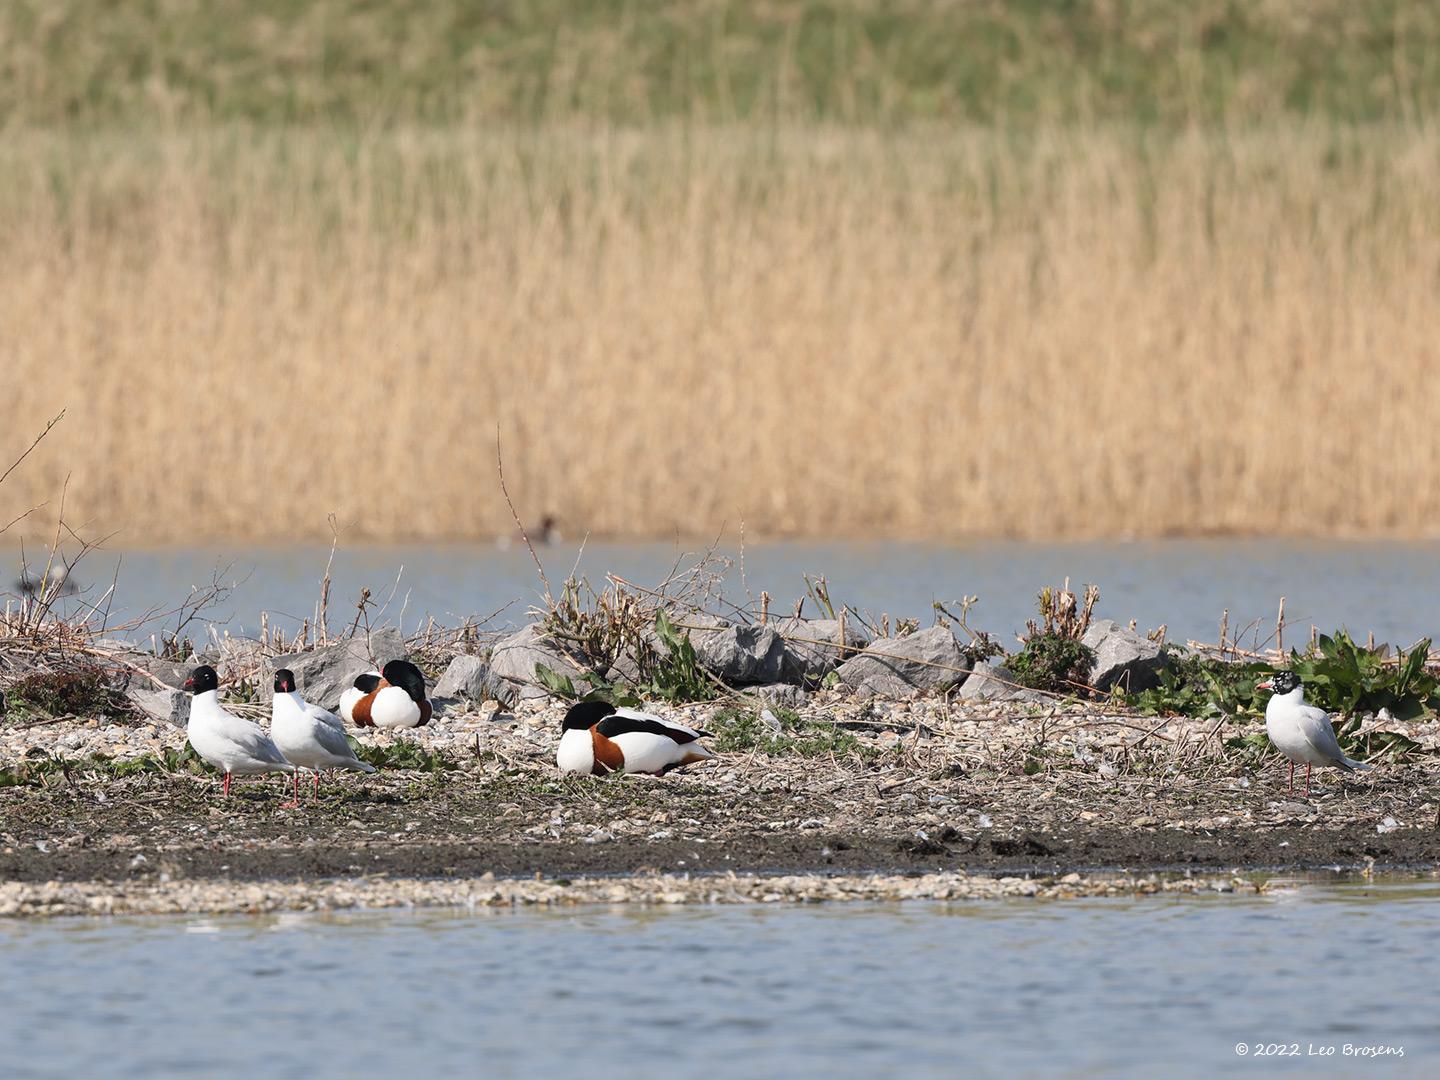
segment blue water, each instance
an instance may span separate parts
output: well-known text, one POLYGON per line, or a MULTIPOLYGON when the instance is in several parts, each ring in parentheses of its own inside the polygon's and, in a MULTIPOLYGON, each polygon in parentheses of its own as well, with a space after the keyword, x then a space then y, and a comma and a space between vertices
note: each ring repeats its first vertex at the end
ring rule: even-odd
MULTIPOLYGON (((1305 639, 1311 621, 1326 631, 1340 626, 1403 646, 1440 632, 1440 543, 1243 540, 1171 541, 1046 544, 1001 542, 937 545, 901 543, 767 543, 746 546, 743 579, 736 545, 721 548, 734 562, 723 587, 727 599, 744 607, 768 589, 774 611, 789 611, 805 593, 805 573, 827 575, 832 598, 862 611, 931 620, 932 604, 979 595, 969 621, 1009 644, 1034 613, 1035 593, 1045 584, 1094 582, 1102 588, 1099 614, 1150 629, 1167 623, 1171 639, 1216 641, 1222 612, 1229 608, 1231 634, 1253 622, 1263 642, 1272 631, 1280 596, 1286 597, 1291 643, 1305 639)), ((288 628, 314 613, 329 547, 149 550, 91 555, 76 572, 92 602, 117 580, 110 614, 115 621, 169 609, 218 574, 234 591, 214 610, 231 633, 254 633, 261 609, 288 628)), ((540 592, 536 571, 524 547, 456 546, 342 548, 336 558, 331 598, 331 623, 349 624, 361 586, 368 586, 385 613, 370 616, 412 630, 430 616, 453 626, 464 617, 497 613, 494 625, 520 625, 540 592)), ((677 561, 687 566, 694 544, 588 544, 579 571, 601 587, 607 570, 647 587, 664 579, 677 561)), ((551 579, 557 586, 576 563, 578 546, 561 544, 540 549, 551 579)), ((146 633, 174 623, 172 616, 149 624, 146 633)), ((18 554, 1 582, 18 576, 18 554)))
POLYGON ((1428 1077, 1440 1070, 1440 992, 1430 959, 1440 947, 1440 885, 1427 881, 1378 885, 1308 884, 1264 897, 1207 897, 749 908, 611 909, 11 922, 0 925, 6 975, 0 982, 0 1036, 6 1076, 539 1077, 1207 1076, 1221 1074, 1428 1077), (1239 1043, 1298 1047, 1297 1057, 1238 1056, 1239 1043), (1405 1056, 1365 1060, 1344 1054, 1345 1045, 1402 1048, 1405 1056))

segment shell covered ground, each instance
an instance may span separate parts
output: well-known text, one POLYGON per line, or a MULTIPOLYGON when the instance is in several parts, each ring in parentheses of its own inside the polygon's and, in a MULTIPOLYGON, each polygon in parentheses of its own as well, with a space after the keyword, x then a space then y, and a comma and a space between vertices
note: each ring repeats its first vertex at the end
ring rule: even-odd
MULTIPOLYGON (((1287 795, 1285 767, 1277 756, 1224 745, 1260 725, 1136 717, 1091 705, 956 704, 937 700, 863 703, 819 693, 797 712, 703 705, 672 710, 670 714, 716 731, 718 758, 663 777, 561 777, 553 763, 564 706, 541 702, 501 711, 494 703, 443 713, 426 729, 398 734, 362 734, 359 743, 382 749, 386 763, 375 775, 332 775, 299 809, 288 809, 280 776, 237 779, 233 796, 222 799, 218 776, 174 755, 185 746, 183 730, 136 719, 8 721, 0 735, 0 882, 310 882, 334 877, 462 878, 564 877, 629 873, 968 873, 1052 875, 1108 869, 1137 871, 1430 866, 1440 855, 1434 759, 1424 755, 1352 776, 1317 772, 1311 797, 1287 795)), ((1440 727, 1432 722, 1405 727, 1425 747, 1436 746, 1440 727)))

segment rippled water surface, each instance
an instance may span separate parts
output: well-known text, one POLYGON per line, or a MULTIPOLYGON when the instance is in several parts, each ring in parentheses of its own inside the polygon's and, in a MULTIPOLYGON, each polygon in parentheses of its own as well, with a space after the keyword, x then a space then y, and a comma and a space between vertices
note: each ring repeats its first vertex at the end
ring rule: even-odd
MULTIPOLYGON (((1281 595, 1287 598, 1287 618, 1300 626, 1290 640, 1305 636, 1311 620, 1326 630, 1345 624, 1358 634, 1405 645, 1440 630, 1440 545, 1430 543, 1314 542, 1258 540, 1053 544, 991 542, 949 546, 895 543, 756 543, 745 548, 743 581, 736 547, 721 549, 734 560, 724 593, 742 606, 764 589, 772 594, 774 611, 787 611, 805 592, 804 573, 828 575, 834 599, 874 613, 919 617, 928 623, 932 602, 979 595, 971 622, 1008 640, 1034 613, 1034 594, 1043 584, 1094 582, 1102 587, 1101 614, 1153 628, 1167 623, 1172 638, 1215 641, 1222 610, 1230 609, 1232 630, 1257 619, 1269 635, 1281 595)), ((331 604, 332 622, 348 622, 361 585, 370 587, 392 622, 403 616, 407 631, 430 615, 448 623, 502 609, 498 623, 520 623, 538 591, 535 569, 525 548, 492 546, 342 548, 336 560, 331 604)), ((208 583, 217 569, 236 588, 217 613, 232 616, 231 631, 253 631, 262 608, 293 624, 313 612, 329 548, 284 548, 152 550, 90 556, 77 573, 92 600, 117 580, 112 612, 117 617, 173 607, 193 585, 208 583)), ((611 570, 643 586, 658 583, 694 546, 590 544, 580 560, 580 571, 598 583, 611 570)), ((577 546, 562 544, 540 549, 553 581, 559 582, 576 562, 577 546)))
POLYGON ((0 923, 6 977, 0 981, 0 1044, 9 1077, 304 1076, 866 1077, 879 1076, 1208 1076, 1216 1073, 1432 1077, 1440 1070, 1440 991, 1429 959, 1440 947, 1440 884, 1293 884, 1265 897, 1209 897, 755 908, 611 909, 57 921, 0 923), (1238 1043, 1297 1045, 1296 1057, 1237 1056, 1238 1043), (1369 1060, 1346 1055, 1345 1046, 1404 1048, 1404 1056, 1369 1060))

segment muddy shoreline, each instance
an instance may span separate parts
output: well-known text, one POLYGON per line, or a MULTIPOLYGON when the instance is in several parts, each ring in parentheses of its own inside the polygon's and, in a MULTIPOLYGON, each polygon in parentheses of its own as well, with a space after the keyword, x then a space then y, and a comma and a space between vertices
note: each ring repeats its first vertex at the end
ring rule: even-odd
MULTIPOLYGON (((655 873, 827 874, 960 872, 995 875, 1056 875, 1074 872, 1208 872, 1426 869, 1440 864, 1440 834, 1416 802, 1387 799, 1373 812, 1354 793, 1304 802, 1255 796, 1262 820, 1203 827, 1154 822, 1145 825, 1080 822, 1041 808, 999 816, 998 800, 987 800, 988 813, 956 815, 956 825, 898 827, 890 822, 836 829, 818 824, 834 806, 755 799, 757 822, 706 824, 688 786, 610 781, 665 821, 644 821, 633 835, 617 835, 620 818, 609 813, 570 814, 572 827, 593 819, 585 839, 569 838, 558 823, 537 833, 530 814, 504 813, 487 821, 484 807, 501 797, 487 785, 452 781, 443 792, 402 794, 353 787, 297 810, 281 809, 278 785, 255 785, 224 805, 199 778, 120 782, 134 789, 132 802, 103 791, 61 790, 8 801, 0 836, 0 882, 137 882, 163 880, 300 881, 351 876, 548 878, 655 873), (779 808, 792 815, 782 820, 769 816, 779 808)), ((582 810, 607 790, 598 781, 569 784, 572 808, 582 810)), ((615 815, 634 812, 632 806, 611 808, 615 815)))
MULTIPOLYGON (((1436 756, 1383 764, 1360 777, 1317 772, 1312 797, 1288 794, 1284 767, 1275 756, 1236 753, 1222 739, 1245 730, 1183 720, 1144 721, 1082 704, 1042 708, 926 702, 859 705, 841 700, 816 703, 817 716, 850 724, 858 740, 846 754, 734 752, 666 777, 566 777, 553 767, 561 709, 542 703, 503 713, 492 706, 451 715, 417 733, 363 736, 388 752, 432 755, 430 763, 326 779, 318 802, 287 810, 280 777, 243 779, 225 801, 216 776, 190 763, 131 771, 120 763, 183 748, 184 732, 164 725, 118 726, 83 720, 10 731, 5 738, 9 786, 0 786, 0 883, 316 882, 341 879, 558 879, 652 874, 907 875, 944 873, 1002 876, 1120 873, 1431 869, 1440 865, 1436 756)), ((1432 744, 1438 735, 1429 721, 1412 734, 1432 744)), ((689 718, 703 725, 709 718, 701 705, 689 718)))

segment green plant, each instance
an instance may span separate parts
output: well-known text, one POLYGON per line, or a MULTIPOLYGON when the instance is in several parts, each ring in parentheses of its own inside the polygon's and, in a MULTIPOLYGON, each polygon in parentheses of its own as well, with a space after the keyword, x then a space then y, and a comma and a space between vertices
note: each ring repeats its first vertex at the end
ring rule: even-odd
POLYGON ((1089 671, 1094 659, 1093 651, 1076 638, 1053 632, 1041 632, 1028 638, 1019 652, 1006 661, 1006 666, 1022 686, 1046 692, 1072 694, 1083 691, 1088 681, 1089 671))
POLYGON ((688 702, 714 699, 719 688, 700 664, 687 631, 682 633, 672 622, 664 610, 656 611, 655 630, 663 649, 649 675, 648 683, 643 689, 647 697, 658 698, 668 702, 688 702))
POLYGON ((36 711, 52 716, 70 715, 83 716, 130 711, 122 696, 109 686, 103 669, 91 665, 72 669, 34 673, 19 680, 11 686, 9 693, 18 702, 22 702, 36 711))
POLYGON ((879 752, 875 748, 862 743, 852 734, 835 724, 803 718, 792 710, 780 706, 760 712, 746 709, 728 708, 720 710, 706 725, 714 733, 713 748, 721 753, 758 751, 774 756, 795 756, 809 757, 856 754, 867 759, 879 752), (767 711, 780 725, 778 730, 762 715, 767 711))
MULTIPOLYGON (((1320 635, 1313 649, 1303 655, 1292 649, 1290 667, 1304 680, 1306 700, 1333 713, 1377 712, 1383 708, 1398 720, 1411 720, 1435 711, 1440 702, 1436 693, 1440 683, 1425 667, 1431 640, 1424 639, 1408 651, 1397 649, 1392 661, 1388 644, 1369 648, 1355 642, 1343 628, 1332 635, 1320 635)), ((1351 731, 1358 724, 1350 723, 1346 728, 1351 731)))
POLYGON ((113 759, 103 754, 96 754, 86 758, 72 759, 49 755, 26 759, 11 766, 0 769, 0 787, 20 786, 29 787, 46 787, 48 777, 55 774, 72 775, 98 774, 113 778, 152 774, 168 775, 180 772, 200 773, 209 768, 187 744, 179 749, 167 748, 159 754, 145 754, 131 759, 113 759))
POLYGON ((1257 699, 1256 684, 1274 670, 1268 665, 1256 662, 1238 663, 1195 654, 1179 655, 1167 649, 1171 662, 1159 672, 1160 685, 1123 696, 1125 703, 1147 715, 1182 715, 1191 717, 1252 715, 1263 706, 1263 701, 1257 699))
POLYGON ((361 744, 352 739, 350 743, 356 754, 361 760, 378 768, 429 773, 439 773, 456 769, 457 763, 441 751, 429 751, 419 743, 402 741, 386 746, 361 744))
POLYGON ((612 682, 592 672, 581 677, 590 688, 582 693, 571 677, 539 663, 535 666, 535 678, 550 693, 565 700, 605 700, 617 705, 638 707, 644 699, 656 699, 671 703, 713 700, 721 688, 700 664, 688 634, 675 626, 662 608, 656 612, 654 625, 656 637, 662 648, 645 650, 647 662, 640 665, 641 678, 635 688, 612 682))

